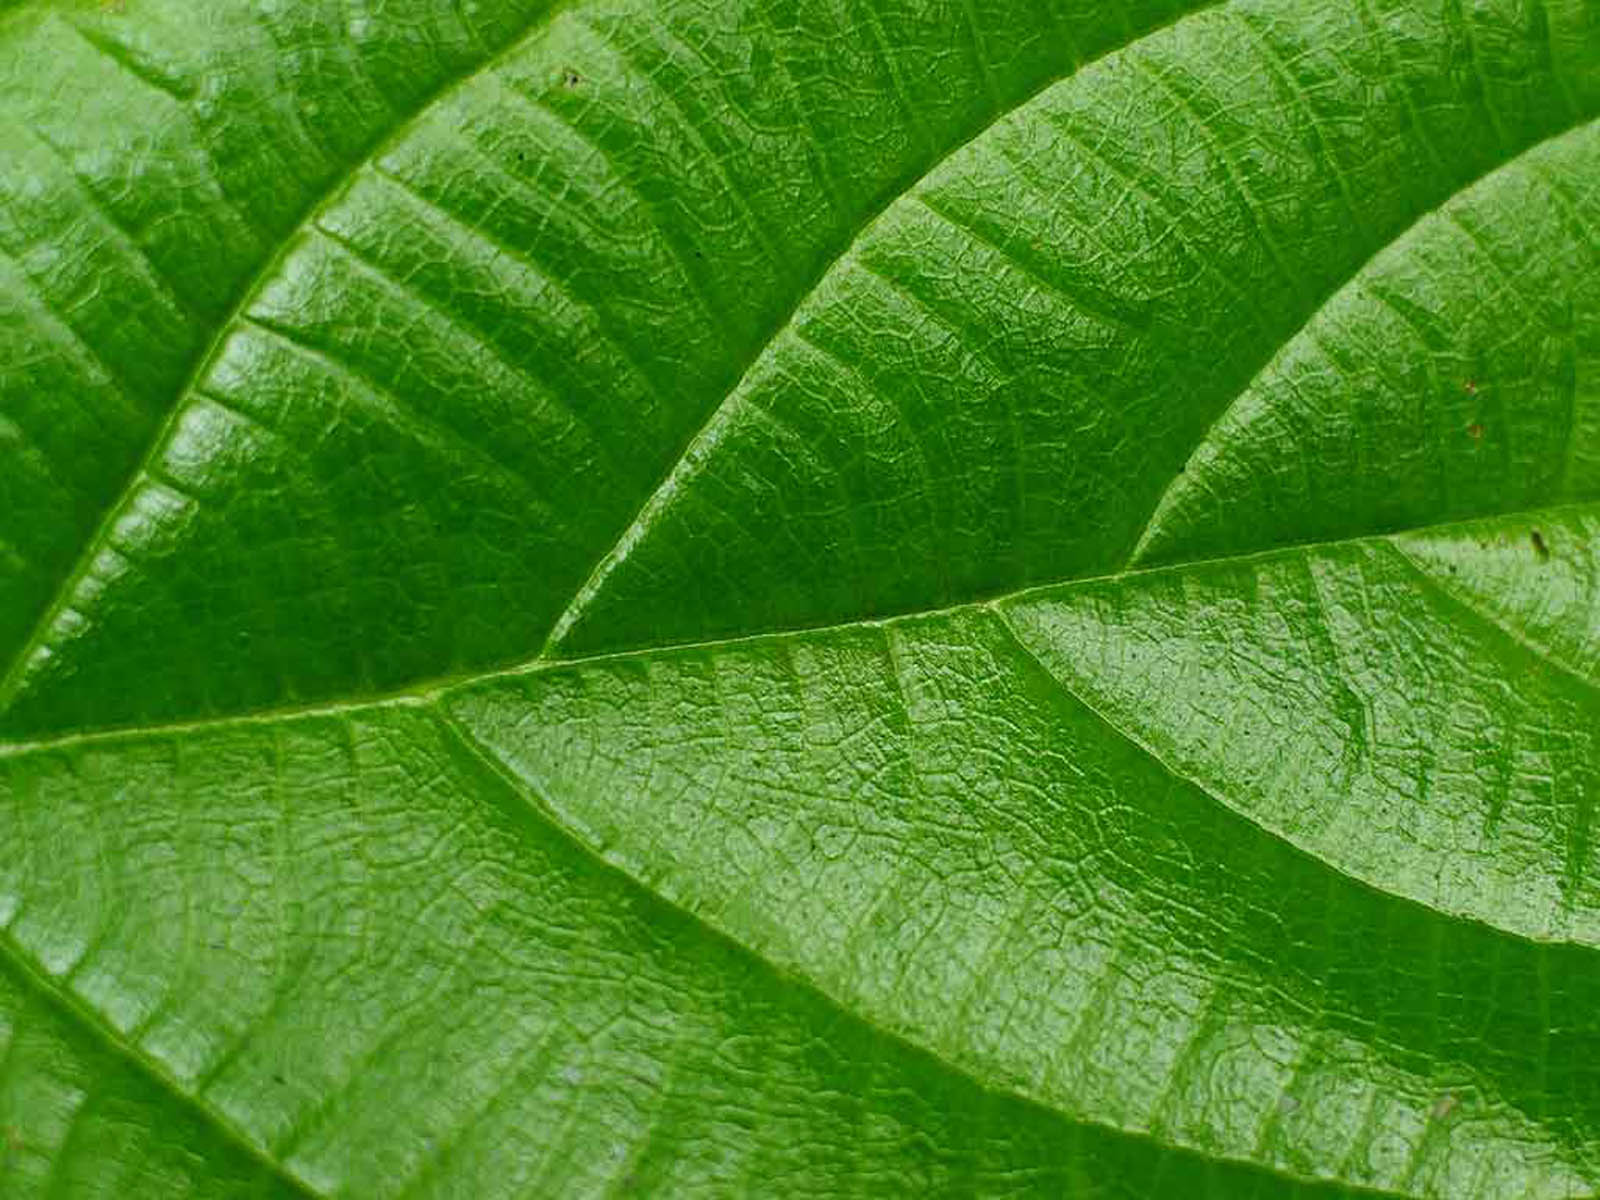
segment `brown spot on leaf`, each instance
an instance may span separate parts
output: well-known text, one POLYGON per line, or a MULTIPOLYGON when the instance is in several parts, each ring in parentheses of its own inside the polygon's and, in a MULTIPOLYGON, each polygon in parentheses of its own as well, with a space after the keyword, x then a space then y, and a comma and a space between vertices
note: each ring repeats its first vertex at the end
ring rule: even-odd
POLYGON ((1481 423, 1474 422, 1467 427, 1467 434, 1475 441, 1481 441, 1485 432, 1484 428, 1481 423))
POLYGON ((1550 550, 1540 530, 1532 529, 1530 536, 1530 540, 1536 556, 1543 562, 1550 559, 1550 550))
POLYGON ((1478 391, 1478 387, 1476 381, 1469 378, 1463 382, 1463 390, 1470 395, 1476 395, 1478 391))

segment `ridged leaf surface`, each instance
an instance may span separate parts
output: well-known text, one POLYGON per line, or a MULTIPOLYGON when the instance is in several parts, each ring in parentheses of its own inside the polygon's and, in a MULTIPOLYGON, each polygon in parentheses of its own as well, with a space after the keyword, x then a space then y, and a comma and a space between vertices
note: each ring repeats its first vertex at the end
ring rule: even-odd
POLYGON ((1600 1194, 1600 17, 1595 0, 416 0, 14 1, 0 11, 0 1191, 21 1198, 859 1195, 1578 1197, 1600 1194))

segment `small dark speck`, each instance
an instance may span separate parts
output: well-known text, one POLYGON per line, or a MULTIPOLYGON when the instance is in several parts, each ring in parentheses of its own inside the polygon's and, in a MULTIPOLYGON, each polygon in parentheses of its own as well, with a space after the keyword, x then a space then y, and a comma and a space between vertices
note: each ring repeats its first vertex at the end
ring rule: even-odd
POLYGON ((280 1074, 275 1073, 271 1077, 274 1083, 282 1086, 286 1086, 286 1079, 280 1074))
POLYGON ((1548 561, 1551 555, 1549 548, 1540 530, 1534 528, 1530 535, 1530 540, 1535 553, 1540 561, 1548 561))
POLYGON ((1474 422, 1468 426, 1467 431, 1468 435, 1475 441, 1481 441, 1485 432, 1484 428, 1481 423, 1474 422))
POLYGON ((582 80, 580 76, 576 71, 569 67, 563 70, 560 77, 561 85, 569 89, 573 89, 577 87, 581 84, 582 80))

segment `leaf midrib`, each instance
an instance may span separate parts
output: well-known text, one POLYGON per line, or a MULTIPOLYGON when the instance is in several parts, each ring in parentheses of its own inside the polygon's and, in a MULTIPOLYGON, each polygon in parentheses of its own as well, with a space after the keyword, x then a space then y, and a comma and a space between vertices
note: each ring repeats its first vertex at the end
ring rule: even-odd
MULTIPOLYGON (((410 113, 356 156, 304 210, 244 284, 238 298, 207 341, 138 462, 88 538, 75 561, 0 678, 0 716, 10 708, 20 693, 30 664, 92 566, 96 550, 103 545, 141 479, 146 476, 185 410, 185 402, 203 381, 228 338, 307 231, 339 202, 358 175, 382 157, 443 101, 513 58, 541 29, 566 9, 580 7, 585 0, 555 0, 496 52, 463 75, 447 78, 417 101, 410 113)), ((820 285, 852 253, 861 238, 891 207, 951 158, 1052 87, 1091 64, 1121 52, 1199 13, 1226 6, 1229 0, 1208 0, 1088 58, 1076 58, 1066 70, 1048 75, 1008 106, 997 105, 988 118, 951 148, 915 171, 856 223, 837 252, 827 258, 798 286, 794 303, 759 341, 740 369, 738 379, 679 449, 614 543, 597 562, 554 625, 539 657, 546 657, 579 600, 597 586, 607 562, 696 443, 715 422, 744 379, 820 285)), ((5 19, 4 0, 0 0, 0 23, 5 19)), ((21 0, 24 7, 39 0, 21 0)))
MULTIPOLYGON (((554 660, 562 640, 580 622, 589 603, 601 592, 609 576, 648 533, 651 521, 672 501, 676 477, 697 446, 707 441, 739 396, 745 378, 759 363, 767 350, 792 323, 821 280, 853 256, 872 227, 896 203, 913 192, 944 163, 980 137, 1011 112, 1016 112, 1059 81, 1059 77, 1042 87, 953 150, 871 216, 777 326, 733 386, 682 449, 613 545, 605 552, 555 622, 535 661, 554 660)), ((1305 317, 1260 359, 1248 382, 1219 409, 1190 450, 1191 455, 1230 414, 1252 385, 1349 285, 1385 254, 1460 197, 1490 177, 1596 120, 1585 112, 1551 133, 1501 156, 1432 205, 1418 212, 1406 225, 1376 247, 1348 273, 1332 281, 1310 306, 1305 317)), ((1123 560, 1124 569, 1133 567, 1163 510, 1166 494, 1183 478, 1181 469, 1158 496, 1123 560)), ((1204 6, 1106 53, 1123 53, 1172 25, 1212 9, 1229 7, 1224 3, 1204 6)), ((1070 577, 1031 587, 1059 586, 1082 577, 1070 577)))
MULTIPOLYGON (((1094 63, 1128 51, 1180 23, 1207 12, 1228 7, 1231 0, 1208 0, 1086 58, 1073 46, 1070 51, 1074 61, 1066 70, 1048 75, 1008 105, 996 104, 988 119, 886 195, 858 221, 838 250, 817 267, 799 290, 793 304, 777 318, 743 363, 737 378, 678 449, 635 511, 597 561, 553 623, 535 661, 553 658, 559 643, 581 617, 588 603, 600 592, 611 570, 621 562, 642 531, 642 525, 697 445, 703 443, 724 417, 752 371, 762 362, 770 348, 793 324, 803 307, 827 278, 854 259, 864 237, 891 210, 949 162, 990 133, 1000 123, 1033 103, 1045 92, 1094 63)), ((979 55, 987 78, 989 66, 979 55)), ((3 712, 3 695, 0 691, 0 708, 3 712)))
MULTIPOLYGON (((184 728, 246 717, 323 712, 433 694, 474 680, 523 671, 541 664, 576 663, 615 654, 557 658, 558 644, 615 567, 641 537, 647 520, 696 446, 724 419, 743 382, 825 279, 856 252, 864 236, 893 207, 951 159, 1054 86, 1092 63, 1129 50, 1178 24, 1212 10, 1228 8, 1230 0, 1213 0, 1178 15, 1045 79, 1008 107, 997 108, 981 126, 890 194, 859 222, 843 246, 798 291, 797 299, 754 350, 736 380, 676 454, 662 476, 568 602, 535 657, 479 672, 414 681, 397 691, 291 708, 268 709, 158 727, 127 726, 29 743, 0 743, 0 756, 10 756, 21 747, 60 744, 72 738, 145 728, 184 728)), ((413 112, 371 146, 310 206, 245 287, 236 305, 216 330, 139 463, 87 542, 78 560, 0 680, 0 717, 15 703, 37 651, 94 562, 95 554, 184 411, 183 401, 195 390, 233 329, 308 228, 338 202, 358 174, 400 140, 439 103, 516 55, 551 19, 584 0, 555 0, 494 54, 464 75, 445 81, 419 101, 413 112)), ((1488 177, 1595 119, 1582 113, 1559 129, 1496 160, 1411 220, 1347 274, 1331 282, 1301 322, 1264 355, 1251 382, 1364 270, 1421 224, 1488 177)), ((1160 512, 1165 491, 1145 519, 1120 572, 1092 577, 1070 577, 1033 584, 1003 596, 975 597, 944 608, 892 614, 844 624, 867 624, 996 602, 1046 588, 1116 578, 1133 573, 1140 546, 1160 512)), ((734 642, 830 625, 765 631, 720 641, 734 642)), ((1250 388, 1248 383, 1220 409, 1214 427, 1250 388)), ((635 654, 697 644, 679 643, 629 649, 620 653, 635 654)), ((1180 561, 1163 566, 1193 566, 1204 560, 1180 561)), ((1371 531, 1343 541, 1382 535, 1384 531, 1371 531)), ((1515 514, 1481 513, 1470 519, 1515 514)))
MULTIPOLYGON (((702 935, 754 962, 784 985, 798 989, 878 1037, 931 1062, 948 1075, 1072 1125, 1102 1130, 1206 1161, 1225 1163, 1295 1183, 1337 1187, 1351 1194, 1405 1200, 1409 1193, 1368 1187, 1332 1177, 1300 1176, 1271 1164, 1211 1152, 1140 1129, 1076 1115, 1048 1101, 984 1076, 910 1034, 888 1027, 837 998, 816 981, 781 964, 604 856, 560 818, 529 780, 514 775, 440 704, 453 691, 494 678, 575 669, 590 663, 632 659, 665 652, 683 652, 866 627, 884 627, 970 611, 988 612, 1021 656, 1065 696, 1082 705, 1113 734, 1183 784, 1194 787, 1241 820, 1290 848, 1298 857, 1386 900, 1422 909, 1434 920, 1487 929, 1496 935, 1538 944, 1555 943, 1386 891, 1257 824, 1203 784, 1183 774, 1085 700, 1044 665, 1015 632, 1002 607, 1031 595, 1202 569, 1215 564, 1270 560, 1322 549, 1378 542, 1394 547, 1395 538, 1416 532, 1443 532, 1471 527, 1485 518, 1476 517, 1430 526, 1314 542, 1033 586, 986 599, 891 617, 667 647, 654 647, 530 665, 469 676, 436 686, 353 703, 338 703, 224 717, 212 721, 75 734, 42 743, 0 745, 0 758, 88 743, 365 712, 384 707, 425 707, 436 726, 468 753, 545 835, 557 837, 583 855, 596 869, 620 880, 651 903, 688 920, 702 935)), ((61 985, 16 942, 9 926, 0 930, 0 955, 32 989, 105 1048, 134 1067, 249 1158, 307 1200, 324 1198, 253 1141, 246 1132, 202 1097, 191 1093, 160 1063, 120 1036, 96 1010, 61 985)), ((1512 520, 1590 507, 1586 501, 1499 515, 1512 520)), ((1526 649, 1538 648, 1513 637, 1526 649)))
MULTIPOLYGON (((1048 593, 1065 594, 1079 589, 1201 570, 1219 565, 1261 562, 1322 550, 1382 543, 1398 550, 1395 538, 1463 532, 1487 520, 1520 521, 1591 512, 1598 498, 1583 498, 1540 507, 1475 514, 1445 522, 1361 532, 1338 538, 1282 544, 1266 548, 1038 583, 1000 593, 976 596, 948 605, 839 622, 789 627, 697 641, 663 643, 562 658, 538 657, 492 669, 439 676, 392 690, 300 705, 280 706, 156 724, 112 726, 23 741, 0 742, 0 759, 140 737, 180 735, 239 725, 266 725, 286 720, 357 713, 384 707, 426 707, 456 691, 497 679, 550 673, 655 656, 761 644, 795 637, 826 636, 835 632, 889 627, 977 611, 999 612, 1000 607, 1048 593)), ((1549 652, 1495 624, 1501 634, 1531 652, 1547 658, 1549 652)), ((1594 682, 1573 676, 1595 689, 1594 682)))
MULTIPOLYGON (((976 598, 942 608, 810 628, 780 630, 703 642, 649 647, 561 660, 550 658, 549 651, 585 594, 598 590, 608 560, 626 543, 629 532, 650 509, 651 502, 708 429, 713 426, 737 392, 741 382, 824 279, 854 251, 861 237, 885 212, 948 159, 1062 79, 1087 65, 1077 61, 1068 71, 1048 78, 1009 107, 999 108, 989 120, 864 217, 842 249, 823 265, 768 337, 759 344, 737 381, 686 443, 615 544, 597 562, 589 578, 574 596, 552 632, 550 641, 533 662, 466 676, 434 680, 385 696, 325 703, 312 706, 227 715, 204 721, 123 728, 68 735, 39 742, 0 744, 0 760, 40 750, 59 749, 82 743, 221 727, 235 724, 268 723, 286 719, 364 710, 387 704, 432 704, 452 690, 494 677, 573 668, 589 662, 633 658, 660 653, 762 641, 806 633, 825 634, 827 630, 882 626, 979 608, 991 612, 1031 663, 1039 662, 1015 634, 999 606, 1037 592, 1120 581, 1141 576, 1198 569, 1212 563, 1271 558, 1321 548, 1390 539, 1409 530, 1372 533, 1251 552, 1166 564, 1148 569, 1125 569, 1107 574, 1038 584, 990 598, 976 598)), ((308 228, 341 199, 354 178, 417 125, 438 103, 518 53, 537 32, 569 5, 570 0, 557 0, 518 30, 499 50, 462 75, 445 78, 421 98, 407 116, 369 145, 306 206, 273 251, 253 270, 235 302, 198 355, 165 418, 148 443, 146 450, 91 536, 85 542, 82 552, 0 681, 0 713, 13 701, 25 668, 93 561, 93 551, 101 544, 134 487, 146 473, 183 412, 183 403, 204 377, 227 338, 308 228)), ((931 1059, 940 1069, 972 1083, 987 1093, 1007 1096, 1067 1122, 1104 1129, 1152 1143, 1171 1153, 1174 1149, 1217 1161, 1230 1162, 1296 1183, 1317 1182, 1333 1184, 1353 1193, 1381 1197, 1400 1197, 1404 1193, 1363 1187, 1338 1180, 1297 1176, 1267 1164, 1206 1154, 1177 1143, 1168 1143, 1143 1130, 1125 1129, 1103 1122, 1082 1120, 1033 1097, 988 1082, 945 1057, 843 1005, 810 981, 792 974, 754 950, 610 863, 549 814, 541 798, 529 802, 525 794, 532 790, 524 780, 513 781, 490 755, 486 754, 456 722, 434 709, 435 719, 501 779, 502 783, 531 809, 541 824, 583 852, 596 867, 618 875, 657 904, 684 915, 707 936, 730 945, 741 954, 754 959, 782 981, 801 988, 853 1022, 864 1025, 877 1036, 931 1059)), ((179 1104, 194 1113, 223 1138, 299 1196, 320 1200, 322 1196, 259 1147, 247 1134, 201 1096, 188 1093, 163 1065, 124 1039, 93 1008, 61 986, 16 942, 9 927, 0 928, 0 958, 10 965, 28 987, 61 1011, 109 1052, 131 1064, 179 1104)), ((1423 213, 1402 232, 1379 247, 1373 257, 1405 236, 1406 232, 1487 175, 1531 151, 1540 141, 1502 160, 1423 213)), ((1201 5, 1124 43, 1108 48, 1100 57, 1119 52, 1176 22, 1223 4, 1201 5)), ((1314 305, 1307 318, 1285 342, 1311 322, 1331 298, 1364 268, 1365 262, 1347 278, 1339 281, 1314 305)), ((1107 727, 1176 776, 1194 786, 1201 786, 1179 774, 1108 720, 1107 727)), ((0 0, 0 27, 34 6, 27 0, 13 4, 0 0)), ((1491 515, 1512 519, 1538 512, 1556 512, 1577 506, 1571 504, 1491 515)), ((1483 519, 1483 515, 1422 528, 1439 531, 1465 526, 1483 519)), ((1494 622, 1488 622, 1508 637, 1541 654, 1545 653, 1494 622)), ((1442 920, 1469 921, 1458 915, 1427 907, 1431 916, 1442 920)), ((1064 694, 1083 701, 1051 673, 1050 677, 1064 694)), ((1559 136, 1586 122, 1581 118, 1551 137, 1559 136)), ((1347 875, 1362 887, 1377 891, 1371 884, 1347 875)), ((1491 926, 1504 936, 1524 936, 1491 926)), ((1331 870, 1339 869, 1318 859, 1314 860, 1331 870)), ((1573 675, 1593 688, 1593 681, 1573 675)), ((1281 346, 1265 359, 1270 363, 1281 346)), ((1401 897, 1402 902, 1428 906, 1401 897)))

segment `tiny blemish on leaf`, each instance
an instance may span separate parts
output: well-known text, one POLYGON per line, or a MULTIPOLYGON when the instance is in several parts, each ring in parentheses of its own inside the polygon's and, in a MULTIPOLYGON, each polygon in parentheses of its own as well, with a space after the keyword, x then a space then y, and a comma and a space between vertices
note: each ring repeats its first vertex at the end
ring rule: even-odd
POLYGON ((572 67, 567 67, 562 70, 560 77, 561 85, 569 90, 574 89, 580 85, 582 81, 581 76, 572 67))
POLYGON ((1467 431, 1468 435, 1475 441, 1481 441, 1485 431, 1481 423, 1474 422, 1468 426, 1467 431))
POLYGON ((1530 540, 1536 556, 1542 561, 1548 561, 1550 557, 1550 550, 1540 530, 1534 528, 1530 535, 1530 540))
POLYGON ((1463 382, 1463 390, 1470 395, 1476 395, 1478 391, 1476 381, 1470 378, 1463 382))
POLYGON ((1432 1107, 1431 1114, 1434 1120, 1441 1121, 1447 1118, 1454 1110, 1458 1103, 1457 1097, 1449 1092, 1441 1095, 1432 1107))

